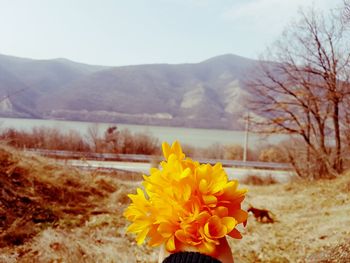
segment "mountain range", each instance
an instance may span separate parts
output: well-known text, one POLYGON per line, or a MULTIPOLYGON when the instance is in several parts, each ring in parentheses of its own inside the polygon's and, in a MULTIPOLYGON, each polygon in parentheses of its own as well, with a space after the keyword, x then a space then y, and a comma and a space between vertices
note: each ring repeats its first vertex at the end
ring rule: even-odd
POLYGON ((230 54, 210 58, 199 63, 183 64, 156 64, 114 67, 90 65, 75 62, 65 59, 37 60, 0 55, 0 117, 14 117, 73 120, 96 122, 105 122, 189 127, 230 129, 242 129, 241 119, 245 111, 245 102, 249 94, 244 84, 254 72, 257 61, 230 54))

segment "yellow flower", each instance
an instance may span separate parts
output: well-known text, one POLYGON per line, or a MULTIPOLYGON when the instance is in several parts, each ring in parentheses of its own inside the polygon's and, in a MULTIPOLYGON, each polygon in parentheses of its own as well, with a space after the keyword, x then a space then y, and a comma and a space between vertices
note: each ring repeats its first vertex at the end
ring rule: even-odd
POLYGON ((132 223, 126 230, 137 235, 136 239, 138 244, 142 244, 148 236, 150 246, 158 246, 164 243, 166 248, 170 253, 179 250, 182 245, 196 247, 200 252, 211 255, 215 254, 216 247, 220 239, 227 235, 236 238, 242 237, 236 228, 237 224, 246 223, 247 213, 240 208, 247 190, 238 188, 238 181, 229 181, 225 172, 220 162, 213 166, 209 164, 200 164, 185 156, 178 142, 174 142, 171 146, 166 143, 162 144, 165 161, 161 162, 161 169, 151 168, 149 176, 144 175, 143 190, 138 187, 136 195, 130 194, 129 196, 132 202, 129 207, 125 210, 124 215, 132 223))
POLYGON ((184 159, 185 157, 185 155, 183 154, 181 146, 179 142, 177 141, 176 141, 172 144, 171 148, 168 143, 164 142, 162 145, 163 155, 167 161, 171 154, 173 154, 180 160, 184 159))
POLYGON ((143 191, 138 187, 136 195, 130 194, 128 195, 132 202, 132 203, 124 213, 124 216, 129 220, 133 222, 127 229, 128 232, 133 232, 137 234, 136 240, 138 244, 142 244, 146 237, 152 226, 153 222, 152 218, 148 215, 151 208, 149 201, 145 197, 143 191))

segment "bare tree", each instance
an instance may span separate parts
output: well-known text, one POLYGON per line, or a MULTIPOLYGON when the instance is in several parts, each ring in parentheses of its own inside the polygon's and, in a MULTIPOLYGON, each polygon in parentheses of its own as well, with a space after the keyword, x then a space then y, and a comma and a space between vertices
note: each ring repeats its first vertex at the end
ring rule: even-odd
POLYGON ((249 84, 256 96, 250 106, 260 118, 254 122, 264 127, 268 127, 270 132, 282 132, 290 134, 302 139, 308 152, 312 155, 313 159, 318 165, 318 174, 323 176, 340 174, 343 169, 342 159, 341 122, 341 117, 344 113, 343 103, 349 94, 347 86, 350 60, 349 46, 344 35, 344 27, 340 19, 333 15, 325 17, 312 9, 307 12, 300 12, 300 20, 286 29, 281 38, 270 48, 260 66, 258 77, 249 84), (272 60, 274 64, 263 62, 267 59, 272 60))
POLYGON ((350 22, 350 0, 344 0, 344 7, 343 14, 344 22, 346 23, 350 22))
POLYGON ((93 151, 96 152, 100 152, 102 147, 102 140, 100 137, 99 125, 96 123, 93 124, 88 127, 88 128, 86 137, 88 141, 92 146, 93 151))

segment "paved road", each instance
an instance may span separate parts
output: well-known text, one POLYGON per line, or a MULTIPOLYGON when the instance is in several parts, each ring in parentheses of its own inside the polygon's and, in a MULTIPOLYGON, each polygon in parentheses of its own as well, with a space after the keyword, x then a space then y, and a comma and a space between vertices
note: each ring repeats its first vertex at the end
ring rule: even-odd
MULTIPOLYGON (((95 168, 108 168, 128 171, 137 172, 145 174, 149 174, 149 169, 151 168, 150 163, 128 162, 105 161, 81 160, 67 160, 66 163, 70 165, 75 166, 95 168)), ((262 177, 272 176, 276 180, 280 182, 288 182, 294 174, 294 172, 290 171, 267 170, 247 168, 230 168, 226 167, 224 168, 228 175, 229 179, 242 179, 250 175, 254 175, 262 177)))
MULTIPOLYGON (((81 159, 83 158, 87 160, 102 160, 100 161, 110 160, 124 162, 140 162, 149 163, 159 158, 162 159, 161 155, 157 157, 156 156, 135 154, 123 154, 105 153, 83 152, 68 151, 58 150, 36 149, 26 149, 27 152, 33 152, 44 156, 60 158, 65 159, 81 159)), ((205 158, 196 159, 201 163, 207 163, 214 164, 220 162, 226 167, 236 167, 241 168, 252 167, 260 169, 273 170, 291 170, 292 168, 290 164, 284 163, 266 162, 252 161, 248 161, 244 162, 239 160, 210 159, 205 158)))

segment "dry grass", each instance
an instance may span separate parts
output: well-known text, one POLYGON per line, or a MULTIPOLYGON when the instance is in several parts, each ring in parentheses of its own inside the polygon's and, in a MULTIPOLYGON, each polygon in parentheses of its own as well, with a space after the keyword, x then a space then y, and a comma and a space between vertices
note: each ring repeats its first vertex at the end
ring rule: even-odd
POLYGON ((282 185, 258 186, 250 186, 246 204, 250 203, 259 208, 264 208, 272 211, 278 222, 271 224, 262 224, 258 222, 251 215, 248 220, 248 226, 245 231, 245 235, 242 241, 230 241, 238 262, 350 262, 350 246, 347 242, 350 231, 350 194, 346 186, 350 179, 350 172, 342 177, 332 180, 323 180, 312 182, 299 181, 282 185), (340 246, 343 250, 342 256, 328 258, 340 246))
POLYGON ((2 187, 0 194, 0 262, 133 262, 138 252, 140 259, 143 254, 151 254, 150 250, 138 248, 131 237, 125 235, 124 231, 126 222, 122 217, 122 212, 129 201, 127 195, 135 186, 135 182, 122 181, 116 178, 119 174, 104 172, 83 172, 70 167, 63 167, 48 159, 35 156, 25 156, 10 148, 2 146, 0 150, 0 183, 2 187))
MULTIPOLYGON (((144 246, 138 247, 135 243, 133 237, 125 234, 126 221, 122 218, 122 212, 128 202, 127 193, 134 191, 138 183, 118 180, 118 174, 99 172, 82 172, 69 167, 64 167, 44 158, 32 156, 25 156, 9 148, 0 147, 0 182, 2 189, 0 196, 0 262, 156 262, 158 252, 144 246)), ((236 262, 349 262, 350 206, 350 173, 336 179, 311 182, 304 181, 264 186, 250 186, 246 204, 250 203, 256 207, 270 210, 275 216, 278 222, 271 224, 261 224, 250 215, 242 241, 229 239, 236 262)))

